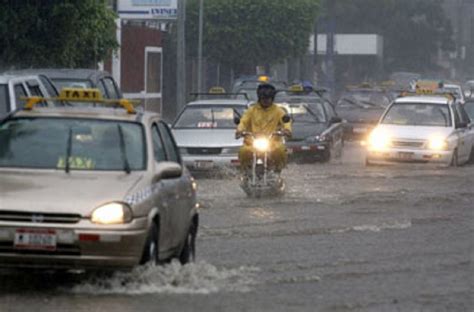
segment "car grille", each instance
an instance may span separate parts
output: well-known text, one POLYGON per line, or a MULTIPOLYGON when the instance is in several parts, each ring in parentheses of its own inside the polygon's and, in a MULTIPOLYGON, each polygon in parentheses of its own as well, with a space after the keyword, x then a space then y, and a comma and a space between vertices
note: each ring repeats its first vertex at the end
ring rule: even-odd
POLYGON ((60 255, 81 255, 80 249, 77 245, 67 244, 57 244, 56 250, 52 251, 34 250, 26 250, 14 249, 13 242, 0 242, 0 253, 10 253, 15 252, 13 253, 32 254, 37 254, 60 255))
POLYGON ((0 211, 0 221, 15 222, 20 222, 43 223, 66 223, 71 224, 79 222, 81 218, 81 216, 77 214, 66 214, 44 213, 18 212, 14 211, 0 211))
POLYGON ((409 141, 396 140, 392 141, 392 147, 407 148, 413 148, 420 149, 424 147, 425 143, 424 141, 409 141))
POLYGON ((222 153, 222 148, 187 148, 187 152, 192 155, 217 155, 222 153))

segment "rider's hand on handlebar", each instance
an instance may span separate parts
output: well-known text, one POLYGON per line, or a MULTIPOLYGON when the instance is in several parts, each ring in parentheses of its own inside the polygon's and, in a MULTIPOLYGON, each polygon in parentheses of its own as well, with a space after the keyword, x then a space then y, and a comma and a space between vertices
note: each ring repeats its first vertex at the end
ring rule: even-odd
POLYGON ((273 135, 277 136, 286 137, 291 137, 291 131, 290 131, 286 129, 282 129, 278 131, 273 134, 273 135))

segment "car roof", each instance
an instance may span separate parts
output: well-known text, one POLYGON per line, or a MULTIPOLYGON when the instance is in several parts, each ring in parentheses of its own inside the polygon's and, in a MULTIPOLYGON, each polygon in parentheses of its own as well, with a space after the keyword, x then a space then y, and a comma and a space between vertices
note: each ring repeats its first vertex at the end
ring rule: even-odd
POLYGON ((6 73, 4 74, 0 74, 0 83, 6 83, 12 79, 21 78, 24 80, 33 79, 38 79, 38 75, 32 74, 27 74, 29 75, 23 74, 14 74, 6 73))
POLYGON ((49 117, 80 118, 112 120, 129 121, 139 121, 143 118, 146 119, 159 116, 159 114, 150 111, 138 112, 134 114, 127 113, 125 109, 121 108, 101 107, 79 106, 75 106, 73 107, 36 107, 31 110, 20 110, 15 112, 11 117, 49 117))
POLYGON ((97 81, 104 76, 110 76, 109 72, 98 70, 93 69, 89 69, 79 68, 81 69, 61 68, 54 69, 46 68, 36 68, 34 69, 25 69, 10 71, 7 73, 16 74, 29 74, 27 73, 36 74, 44 74, 53 79, 68 79, 72 78, 76 79, 97 81))
POLYGON ((453 102, 448 98, 443 96, 430 96, 422 95, 418 96, 414 95, 415 96, 410 96, 400 97, 396 99, 395 99, 394 103, 417 103, 436 104, 449 104, 453 102))
POLYGON ((246 100, 232 99, 207 99, 203 100, 200 100, 187 103, 186 106, 210 105, 233 106, 239 105, 243 106, 247 106, 251 103, 250 102, 246 100))

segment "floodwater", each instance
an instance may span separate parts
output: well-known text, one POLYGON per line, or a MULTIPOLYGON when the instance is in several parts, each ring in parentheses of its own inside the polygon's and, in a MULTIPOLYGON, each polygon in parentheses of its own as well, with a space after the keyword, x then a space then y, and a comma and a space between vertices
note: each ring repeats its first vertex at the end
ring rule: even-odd
POLYGON ((355 144, 347 144, 342 159, 325 164, 290 165, 285 174, 287 189, 285 196, 265 199, 248 199, 240 188, 236 176, 198 179, 201 222, 197 244, 197 262, 183 266, 175 262, 161 267, 141 267, 129 272, 109 276, 93 277, 82 274, 33 273, 4 271, 0 276, 0 312, 35 310, 40 311, 297 311, 474 311, 474 167, 449 168, 415 165, 368 167, 363 166, 363 151, 355 144))

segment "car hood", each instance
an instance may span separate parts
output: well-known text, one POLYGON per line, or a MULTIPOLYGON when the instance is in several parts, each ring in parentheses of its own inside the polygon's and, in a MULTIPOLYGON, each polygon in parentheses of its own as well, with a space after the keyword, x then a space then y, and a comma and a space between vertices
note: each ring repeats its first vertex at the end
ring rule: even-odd
POLYGON ((347 120, 347 122, 352 123, 361 123, 376 124, 385 110, 382 108, 374 108, 372 109, 351 109, 349 110, 345 109, 341 109, 337 110, 338 115, 343 119, 347 120))
POLYGON ((318 123, 293 123, 292 128, 292 138, 288 140, 291 141, 298 141, 303 140, 308 137, 319 135, 327 128, 326 124, 318 123))
POLYGON ((453 128, 443 127, 437 127, 415 126, 386 125, 382 124, 376 127, 373 131, 381 131, 387 133, 390 137, 397 138, 409 139, 418 140, 426 140, 434 136, 444 138, 448 137, 453 131, 453 128))
POLYGON ((143 173, 133 173, 129 174, 116 172, 112 173, 71 172, 70 174, 55 172, 0 172, 0 210, 7 210, 31 212, 64 213, 71 213, 85 215, 89 214, 96 206, 112 201, 122 201, 127 194, 143 177, 143 173))
POLYGON ((235 129, 173 129, 173 133, 177 143, 178 147, 225 147, 242 146, 242 140, 235 140, 235 129))

